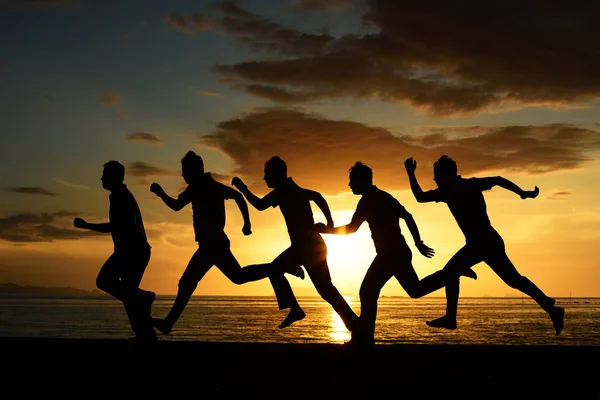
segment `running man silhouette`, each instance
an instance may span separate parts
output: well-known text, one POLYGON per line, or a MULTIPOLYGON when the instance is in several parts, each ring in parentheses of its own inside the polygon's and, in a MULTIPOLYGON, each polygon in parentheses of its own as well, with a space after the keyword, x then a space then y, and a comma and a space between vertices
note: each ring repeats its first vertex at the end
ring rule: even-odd
POLYGON ((310 203, 311 200, 321 209, 327 221, 327 226, 333 226, 333 222, 328 204, 320 193, 300 187, 287 174, 287 166, 284 160, 276 156, 268 160, 264 166, 264 179, 268 187, 274 189, 261 199, 251 192, 239 177, 234 177, 232 183, 246 198, 251 205, 261 212, 269 207, 279 207, 286 223, 291 245, 270 263, 251 265, 243 268, 253 275, 253 280, 269 277, 276 293, 280 293, 279 309, 290 308, 290 312, 279 327, 284 328, 304 318, 306 314, 299 305, 290 285, 283 273, 287 272, 303 278, 299 271, 303 265, 321 297, 333 307, 343 321, 347 329, 352 332, 359 319, 332 282, 327 261, 327 246, 316 228, 310 203))
POLYGON ((482 192, 498 186, 515 193, 523 199, 538 197, 539 191, 537 185, 533 191, 525 191, 512 182, 500 176, 466 179, 459 175, 456 162, 444 154, 433 165, 435 181, 438 188, 423 192, 414 174, 418 163, 410 157, 404 162, 411 188, 417 202, 445 202, 465 236, 466 243, 448 262, 443 269, 424 279, 432 286, 439 285, 439 279, 447 279, 446 289, 447 307, 446 315, 426 323, 430 326, 451 329, 456 329, 457 308, 459 295, 459 281, 452 278, 481 262, 485 262, 507 285, 531 297, 549 314, 557 336, 562 331, 564 323, 564 309, 555 305, 555 300, 547 296, 532 282, 518 272, 506 254, 504 241, 492 226, 487 213, 485 200, 482 192))
MULTIPOLYGON (((349 185, 354 195, 362 195, 360 200, 349 224, 337 227, 327 226, 323 224, 317 224, 320 232, 328 234, 350 234, 356 232, 365 221, 369 224, 377 255, 368 270, 360 288, 359 294, 361 302, 360 327, 352 337, 351 344, 373 346, 377 311, 377 304, 381 289, 394 276, 409 296, 413 298, 419 298, 429 293, 421 283, 412 265, 412 253, 401 232, 400 225, 400 219, 404 220, 413 238, 416 247, 423 256, 430 258, 434 256, 434 250, 425 245, 421 239, 418 228, 413 217, 397 199, 387 192, 383 191, 373 184, 373 174, 370 167, 358 161, 349 169, 349 185)), ((472 278, 477 278, 473 271, 469 270, 464 273, 472 278)))
POLYGON ((179 281, 177 295, 171 310, 164 319, 151 318, 151 322, 161 333, 168 335, 186 307, 199 282, 214 265, 230 280, 236 284, 241 284, 247 281, 242 279, 242 272, 239 263, 231 252, 229 239, 224 231, 226 217, 225 208, 225 200, 232 199, 236 202, 242 215, 244 222, 242 233, 247 236, 251 234, 251 225, 247 205, 242 195, 237 191, 215 180, 209 172, 205 172, 203 159, 193 151, 189 151, 181 160, 182 170, 182 176, 188 186, 176 199, 169 196, 158 183, 152 183, 150 190, 163 200, 168 207, 175 211, 179 211, 189 204, 192 204, 195 240, 198 244, 198 248, 193 255, 179 281))
POLYGON ((117 161, 112 160, 104 164, 101 180, 103 188, 111 192, 109 196, 109 223, 90 223, 80 218, 74 218, 75 227, 103 233, 111 233, 114 246, 114 251, 100 270, 96 280, 97 288, 123 302, 132 329, 136 335, 131 339, 144 340, 156 340, 157 336, 149 321, 151 306, 155 298, 155 293, 138 288, 151 256, 151 247, 147 240, 140 210, 134 197, 124 183, 125 167, 117 161))

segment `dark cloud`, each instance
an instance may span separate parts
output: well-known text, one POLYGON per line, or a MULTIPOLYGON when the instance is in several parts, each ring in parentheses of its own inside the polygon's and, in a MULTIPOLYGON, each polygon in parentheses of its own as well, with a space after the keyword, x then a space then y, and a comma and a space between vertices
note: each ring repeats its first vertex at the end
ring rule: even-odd
POLYGON ((43 188, 39 187, 11 187, 7 189, 7 190, 18 193, 28 194, 39 195, 54 196, 58 194, 47 190, 43 188))
POLYGON ((225 34, 234 36, 255 50, 260 51, 274 52, 291 55, 303 54, 310 55, 335 39, 325 31, 318 34, 306 33, 293 29, 284 27, 267 19, 242 9, 232 1, 213 2, 211 8, 221 13, 221 15, 200 14, 182 15, 170 14, 163 17, 163 21, 170 23, 174 28, 189 34, 210 30, 215 30, 225 34))
POLYGON ((162 176, 178 176, 179 173, 160 168, 144 162, 139 161, 129 163, 126 171, 128 175, 141 178, 149 177, 162 176))
POLYGON ((569 196, 573 193, 566 191, 559 191, 553 193, 546 198, 549 200, 559 200, 565 197, 565 196, 569 196))
POLYGON ((187 34, 193 34, 197 32, 201 32, 211 30, 215 28, 215 25, 210 16, 202 14, 181 15, 175 14, 168 14, 162 17, 162 21, 171 25, 175 29, 187 34))
POLYGON ((159 138, 152 134, 144 132, 137 132, 127 136, 126 139, 128 141, 139 142, 143 142, 152 144, 157 145, 162 145, 163 143, 159 138))
POLYGON ((314 11, 323 11, 341 8, 347 7, 350 3, 350 0, 299 0, 294 4, 299 8, 314 11))
POLYGON ((376 98, 389 103, 403 103, 436 115, 458 115, 544 105, 567 107, 578 106, 587 101, 600 98, 600 48, 595 44, 600 32, 596 17, 600 12, 600 1, 584 0, 567 4, 537 0, 528 1, 512 0, 497 2, 463 1, 460 6, 444 0, 429 0, 414 2, 367 0, 368 10, 363 16, 363 22, 370 26, 369 33, 353 33, 334 37, 326 31, 307 32, 284 26, 252 12, 242 9, 233 2, 219 2, 209 14, 187 15, 171 16, 169 21, 180 30, 193 32, 211 29, 230 35, 265 57, 230 65, 217 65, 212 68, 220 77, 235 80, 233 87, 277 102, 298 103, 307 101, 352 98, 365 99, 376 98))
POLYGON ((424 186, 430 186, 433 162, 445 153, 455 159, 462 175, 506 172, 535 174, 575 168, 587 161, 586 151, 600 148, 600 132, 567 125, 490 127, 435 128, 423 129, 418 136, 410 135, 397 136, 382 128, 367 126, 356 122, 328 120, 314 114, 292 109, 260 109, 237 118, 219 123, 215 132, 199 139, 202 145, 219 149, 231 157, 239 167, 231 173, 245 178, 248 184, 261 191, 267 190, 262 180, 264 162, 272 156, 281 156, 287 163, 289 172, 299 184, 333 195, 348 191, 348 168, 357 161, 362 161, 373 169, 375 182, 388 190, 409 188, 403 163, 406 158, 413 157, 418 163, 417 173, 423 176, 424 186), (456 133, 462 129, 464 134, 456 133))
POLYGON ((36 10, 50 8, 68 7, 73 6, 78 4, 78 0, 0 0, 0 4, 5 4, 16 8, 36 10))
POLYGON ((19 243, 34 242, 50 242, 54 240, 72 240, 101 235, 95 232, 73 228, 73 217, 77 216, 76 213, 65 211, 59 211, 54 213, 44 213, 40 214, 30 213, 22 213, 0 218, 0 238, 7 241, 19 243))

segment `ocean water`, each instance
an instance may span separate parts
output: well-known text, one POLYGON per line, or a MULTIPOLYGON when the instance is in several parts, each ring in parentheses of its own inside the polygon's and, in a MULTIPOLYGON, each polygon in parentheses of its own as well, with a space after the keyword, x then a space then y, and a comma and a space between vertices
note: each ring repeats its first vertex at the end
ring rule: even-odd
MULTIPOLYGON (((393 344, 410 343, 456 344, 600 345, 600 298, 580 299, 558 299, 566 312, 564 329, 560 336, 555 336, 550 319, 531 299, 511 298, 461 298, 459 304, 458 329, 454 331, 429 328, 424 321, 444 315, 446 299, 433 297, 417 299, 398 297, 381 297, 379 303, 376 336, 377 343, 393 344)), ((279 310, 273 297, 222 297, 194 296, 169 336, 159 335, 159 340, 226 342, 332 343, 342 343, 351 337, 341 320, 329 305, 317 297, 299 297, 299 302, 307 314, 306 318, 283 330, 277 326, 287 313, 279 310)), ((121 303, 109 297, 59 297, 3 296, 0 300, 0 337, 31 337, 125 339, 132 336, 127 317, 121 303)), ((151 315, 161 318, 167 315, 175 296, 157 296, 151 315)), ((358 298, 346 297, 353 309, 359 314, 360 303, 358 298)))

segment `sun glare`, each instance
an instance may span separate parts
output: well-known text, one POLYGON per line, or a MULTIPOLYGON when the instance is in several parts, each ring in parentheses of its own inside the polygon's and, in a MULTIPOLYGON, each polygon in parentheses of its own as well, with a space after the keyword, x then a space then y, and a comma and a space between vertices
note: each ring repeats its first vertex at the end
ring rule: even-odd
MULTIPOLYGON (((324 234, 322 235, 327 245, 328 253, 328 263, 332 276, 338 284, 361 281, 367 269, 376 255, 372 241, 369 226, 365 223, 360 227, 358 231, 347 235, 324 234)), ((344 216, 334 216, 334 221, 341 221, 336 226, 342 225, 350 221, 353 212, 347 211, 344 216)))
MULTIPOLYGON (((330 315, 330 320, 329 335, 332 341, 337 342, 343 342, 347 341, 351 339, 351 335, 340 316, 333 309, 330 315)), ((344 296, 345 300, 350 304, 352 304, 353 296, 344 296)))

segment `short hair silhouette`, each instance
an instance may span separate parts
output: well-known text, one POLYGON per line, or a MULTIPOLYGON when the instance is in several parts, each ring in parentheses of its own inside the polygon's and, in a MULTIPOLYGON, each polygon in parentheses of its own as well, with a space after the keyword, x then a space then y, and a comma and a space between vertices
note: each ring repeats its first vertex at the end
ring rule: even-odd
POLYGON ((269 169, 278 174, 283 176, 287 176, 287 166, 284 160, 282 159, 278 156, 274 156, 265 162, 264 166, 269 169))
POLYGON ((125 167, 119 162, 114 160, 110 160, 104 164, 104 172, 109 176, 115 180, 121 183, 124 181, 125 171, 125 167))
POLYGON ((204 172, 204 165, 202 157, 198 155, 193 151, 188 151, 185 155, 181 160, 182 167, 185 166, 195 169, 200 172, 204 172))
POLYGON ((363 163, 358 160, 349 170, 350 175, 354 177, 359 181, 371 184, 373 180, 373 176, 372 169, 363 163))
POLYGON ((433 165, 434 169, 434 174, 439 173, 437 174, 450 175, 457 175, 457 165, 455 161, 446 155, 442 155, 433 165))

